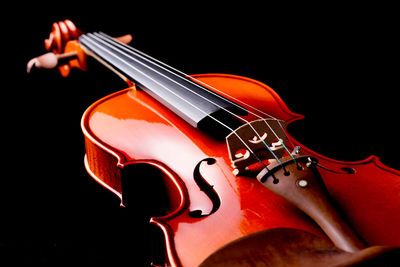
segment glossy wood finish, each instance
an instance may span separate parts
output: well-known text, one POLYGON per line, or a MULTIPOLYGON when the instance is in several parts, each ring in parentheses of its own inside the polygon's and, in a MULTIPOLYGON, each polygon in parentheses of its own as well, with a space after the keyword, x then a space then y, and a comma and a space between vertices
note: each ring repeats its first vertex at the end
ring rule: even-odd
POLYGON ((303 231, 287 228, 275 228, 248 235, 234 241, 223 247, 204 261, 199 267, 244 267, 253 266, 274 267, 278 266, 293 267, 328 266, 384 266, 391 267, 398 266, 396 256, 400 252, 400 248, 394 248, 382 246, 372 246, 354 253, 347 252, 339 249, 329 241, 320 238, 303 231))
MULTIPOLYGON (((87 154, 85 160, 86 167, 91 176, 123 200, 121 185, 121 169, 131 164, 140 163, 150 164, 162 171, 168 184, 173 209, 165 217, 152 217, 151 222, 161 228, 164 233, 169 264, 176 266, 197 266, 217 249, 236 239, 258 231, 279 227, 293 228, 306 231, 326 238, 319 228, 300 211, 287 201, 267 189, 253 177, 237 177, 232 174, 232 169, 225 142, 214 139, 196 129, 172 113, 145 93, 131 88, 110 95, 98 101, 88 108, 82 119, 82 127, 86 141, 87 154), (205 213, 212 210, 212 202, 198 187, 194 180, 193 173, 197 164, 207 158, 217 159, 215 164, 200 163, 201 176, 213 187, 221 201, 221 206, 212 215, 199 218, 190 217, 190 211, 202 209, 205 213)), ((351 224, 365 242, 371 245, 400 245, 400 230, 398 226, 400 205, 400 173, 381 164, 377 158, 372 156, 364 161, 356 162, 341 162, 324 157, 302 146, 302 153, 310 155, 318 159, 320 163, 330 169, 339 171, 343 168, 354 168, 355 174, 340 174, 321 169, 320 172, 329 192, 338 203, 351 224)), ((236 76, 220 74, 206 74, 194 76, 202 81, 273 116, 289 123, 303 117, 290 111, 276 93, 268 86, 252 79, 236 76)), ((254 120, 255 116, 249 115, 245 119, 254 120)), ((292 139, 295 145, 299 143, 292 139)))
POLYGON ((74 24, 71 20, 65 20, 53 23, 51 32, 48 39, 45 40, 44 43, 46 50, 58 54, 66 53, 71 52, 77 52, 77 58, 70 61, 65 64, 58 66, 59 71, 63 77, 67 77, 70 73, 71 69, 75 67, 82 70, 86 70, 86 54, 82 50, 77 42, 69 42, 77 39, 82 33, 74 24))

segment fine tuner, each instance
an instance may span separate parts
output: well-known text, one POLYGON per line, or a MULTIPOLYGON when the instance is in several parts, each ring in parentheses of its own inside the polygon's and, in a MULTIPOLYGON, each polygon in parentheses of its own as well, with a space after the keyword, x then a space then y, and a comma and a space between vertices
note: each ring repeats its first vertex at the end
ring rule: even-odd
MULTIPOLYGON (((399 262, 400 230, 398 226, 400 205, 400 172, 383 165, 375 155, 359 162, 343 162, 323 156, 301 144, 287 130, 287 125, 304 117, 291 111, 276 92, 266 84, 250 78, 228 74, 204 74, 190 75, 178 70, 127 44, 132 40, 130 34, 116 39, 102 32, 86 33, 76 28, 70 20, 53 23, 49 38, 44 43, 48 53, 28 61, 28 73, 34 68, 58 68, 63 77, 67 77, 73 68, 89 71, 85 58, 90 56, 117 74, 127 83, 127 88, 104 97, 88 107, 82 117, 81 126, 84 135, 86 152, 84 164, 89 175, 102 186, 119 198, 122 207, 131 208, 139 219, 150 213, 148 224, 158 229, 157 237, 151 240, 158 249, 151 260, 154 266, 328 266, 336 265, 349 266, 366 263, 375 266, 399 262), (145 215, 139 214, 145 208, 145 215), (139 195, 145 197, 137 201, 139 195)), ((147 228, 142 227, 137 232, 145 232, 147 228)))

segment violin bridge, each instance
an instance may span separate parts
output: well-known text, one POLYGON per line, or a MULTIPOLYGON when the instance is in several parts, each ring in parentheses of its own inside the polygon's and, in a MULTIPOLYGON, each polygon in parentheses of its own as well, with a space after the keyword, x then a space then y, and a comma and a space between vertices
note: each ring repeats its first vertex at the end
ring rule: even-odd
POLYGON ((285 129, 286 125, 284 121, 273 119, 259 119, 241 126, 227 136, 226 139, 229 155, 234 169, 233 174, 237 176, 242 175, 250 170, 248 167, 261 161, 273 160, 277 158, 281 158, 285 152, 284 144, 286 143, 287 137, 286 139, 285 129))

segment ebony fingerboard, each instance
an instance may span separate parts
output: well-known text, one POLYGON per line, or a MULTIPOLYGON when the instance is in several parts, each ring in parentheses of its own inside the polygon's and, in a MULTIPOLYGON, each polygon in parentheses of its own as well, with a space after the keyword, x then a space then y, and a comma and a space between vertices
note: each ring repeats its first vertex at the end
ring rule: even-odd
POLYGON ((132 81, 141 89, 163 104, 194 127, 198 127, 199 123, 206 118, 214 118, 214 114, 218 114, 218 120, 225 116, 232 116, 231 112, 237 115, 246 115, 247 111, 243 108, 223 97, 216 94, 200 84, 196 83, 186 76, 179 74, 167 65, 156 60, 135 49, 120 42, 102 33, 91 33, 79 36, 79 40, 82 45, 102 61, 122 75, 132 81))

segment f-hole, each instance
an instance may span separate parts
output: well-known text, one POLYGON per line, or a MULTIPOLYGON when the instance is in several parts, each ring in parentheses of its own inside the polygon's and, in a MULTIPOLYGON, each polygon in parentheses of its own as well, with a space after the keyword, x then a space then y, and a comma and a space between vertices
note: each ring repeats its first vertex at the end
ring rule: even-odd
POLYGON ((205 162, 209 165, 211 165, 215 164, 216 160, 213 158, 206 158, 202 160, 196 165, 196 166, 194 170, 193 176, 196 183, 201 191, 202 191, 208 196, 211 201, 213 206, 212 210, 208 213, 204 213, 202 210, 198 210, 190 211, 189 214, 192 218, 200 218, 208 216, 212 214, 218 210, 221 204, 220 199, 218 195, 215 191, 212 184, 211 186, 200 173, 200 167, 203 162, 205 162))

